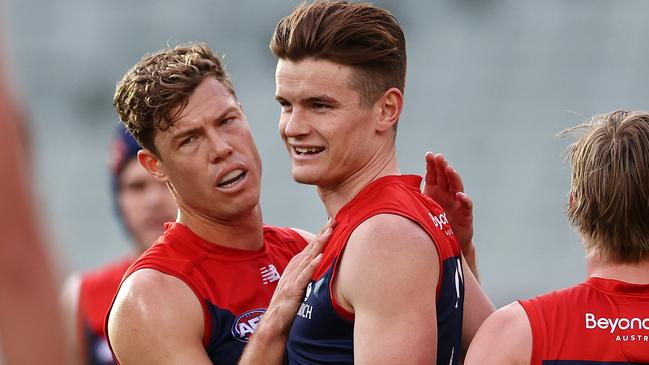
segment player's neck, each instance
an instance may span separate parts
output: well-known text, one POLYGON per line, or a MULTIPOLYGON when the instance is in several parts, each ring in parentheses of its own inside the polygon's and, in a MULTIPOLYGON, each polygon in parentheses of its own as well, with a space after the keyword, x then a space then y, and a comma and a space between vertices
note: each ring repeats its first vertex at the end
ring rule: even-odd
POLYGON ((195 234, 207 241, 226 247, 247 250, 260 250, 263 246, 263 225, 260 206, 258 205, 248 213, 235 219, 229 219, 223 221, 216 219, 186 212, 181 209, 178 215, 177 222, 181 223, 186 226, 195 234))
POLYGON ((616 280, 634 284, 649 284, 649 260, 642 261, 637 263, 617 263, 605 262, 596 258, 588 257, 586 261, 587 271, 587 277, 597 277, 616 280))
POLYGON ((372 182, 384 176, 401 174, 394 146, 391 151, 383 154, 375 154, 368 163, 361 167, 355 172, 341 181, 330 186, 318 186, 318 192, 321 199, 325 206, 328 216, 332 217, 336 215, 341 208, 350 201, 366 186, 372 182))

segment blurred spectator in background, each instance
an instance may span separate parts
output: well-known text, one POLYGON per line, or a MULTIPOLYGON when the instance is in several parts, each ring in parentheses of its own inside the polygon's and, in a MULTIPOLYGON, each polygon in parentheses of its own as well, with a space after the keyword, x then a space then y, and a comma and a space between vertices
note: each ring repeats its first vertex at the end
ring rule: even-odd
POLYGON ((105 316, 126 270, 142 252, 148 248, 164 231, 163 223, 175 221, 176 206, 172 196, 164 183, 158 181, 141 166, 137 160, 137 152, 141 149, 136 140, 120 125, 110 147, 109 156, 109 165, 111 172, 111 183, 114 201, 115 211, 123 226, 132 239, 134 251, 130 256, 85 273, 72 273, 67 280, 62 291, 62 301, 69 351, 74 364, 95 365, 115 364, 103 331, 105 316))

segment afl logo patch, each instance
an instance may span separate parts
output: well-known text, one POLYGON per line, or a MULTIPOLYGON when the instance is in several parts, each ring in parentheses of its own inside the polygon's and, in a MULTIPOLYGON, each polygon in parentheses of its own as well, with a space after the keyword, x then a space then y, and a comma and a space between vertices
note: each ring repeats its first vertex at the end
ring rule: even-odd
POLYGON ((256 328, 264 314, 266 310, 265 308, 261 308, 248 311, 238 316, 235 320, 232 326, 231 331, 233 337, 239 341, 247 343, 252 334, 255 332, 256 328))

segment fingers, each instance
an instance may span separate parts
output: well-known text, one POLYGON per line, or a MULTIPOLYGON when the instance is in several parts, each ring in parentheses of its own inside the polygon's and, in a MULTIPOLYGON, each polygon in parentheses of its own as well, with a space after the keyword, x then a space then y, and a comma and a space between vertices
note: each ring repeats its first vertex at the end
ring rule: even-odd
POLYGON ((284 275, 287 276, 298 275, 304 268, 310 264, 315 257, 322 252, 327 243, 330 238, 336 223, 335 219, 330 218, 326 225, 322 227, 320 231, 309 243, 303 250, 291 259, 284 271, 284 275))
POLYGON ((332 217, 325 226, 323 226, 317 236, 313 238, 304 250, 292 258, 286 267, 277 285, 276 291, 271 302, 272 306, 276 302, 288 301, 294 304, 299 303, 304 290, 321 261, 323 256, 322 251, 333 233, 333 229, 337 223, 332 217))
POLYGON ((473 206, 473 202, 469 195, 463 192, 459 192, 455 194, 457 200, 465 211, 465 215, 471 215, 472 213, 473 206))
POLYGON ((436 179, 439 188, 448 191, 452 194, 465 191, 462 179, 460 175, 454 167, 448 164, 448 162, 442 154, 436 154, 433 156, 434 162, 436 179))
POLYGON ((328 241, 330 237, 333 230, 337 223, 333 217, 330 217, 327 223, 321 228, 319 232, 303 251, 306 251, 306 259, 310 260, 319 253, 320 253, 328 241))
POLYGON ((425 156, 425 183, 432 186, 437 184, 437 176, 434 157, 433 153, 429 151, 425 156))
POLYGON ((435 167, 437 179, 437 186, 444 191, 447 191, 449 186, 448 175, 447 177, 446 170, 448 164, 446 160, 442 154, 435 154, 434 157, 435 167))
POLYGON ((321 253, 324 248, 324 247, 328 242, 330 238, 333 231, 333 227, 330 222, 329 224, 328 222, 328 226, 324 232, 315 237, 314 242, 312 247, 312 251, 310 256, 321 253))
POLYGON ((306 287, 310 280, 314 272, 322 259, 323 255, 321 252, 316 257, 309 261, 307 265, 303 268, 297 277, 295 281, 295 286, 302 289, 306 287))
POLYGON ((449 191, 454 194, 458 192, 463 192, 464 190, 463 182, 458 172, 451 165, 447 165, 445 169, 445 175, 447 179, 449 186, 449 191))
POLYGON ((451 166, 442 154, 435 154, 428 152, 425 157, 426 163, 426 175, 423 193, 437 201, 447 210, 461 209, 460 215, 471 216, 473 205, 472 199, 464 193, 464 186, 462 178, 455 168, 451 166))

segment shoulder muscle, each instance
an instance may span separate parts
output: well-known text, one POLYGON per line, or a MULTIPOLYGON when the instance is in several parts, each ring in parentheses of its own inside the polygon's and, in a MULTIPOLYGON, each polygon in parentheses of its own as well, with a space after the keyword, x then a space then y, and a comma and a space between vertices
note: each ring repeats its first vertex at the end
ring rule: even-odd
POLYGON ((140 364, 171 363, 169 359, 192 358, 186 356, 197 356, 203 350, 202 343, 204 324, 201 304, 191 288, 180 279, 151 269, 141 269, 130 275, 122 284, 109 315, 108 326, 108 333, 113 351, 123 365, 134 363, 140 364))
POLYGON ((490 315, 478 331, 468 350, 465 364, 469 365, 473 364, 488 365, 494 364, 515 365, 526 365, 530 364, 532 349, 532 333, 528 318, 522 306, 517 302, 513 302, 490 315))
POLYGON ((417 363, 433 363, 436 356, 436 347, 429 344, 436 343, 437 329, 429 324, 436 321, 436 287, 439 275, 439 263, 437 251, 431 238, 415 223, 401 216, 383 214, 371 218, 359 226, 350 237, 341 259, 334 285, 334 290, 341 305, 355 313, 354 339, 355 361, 360 364, 417 363))

